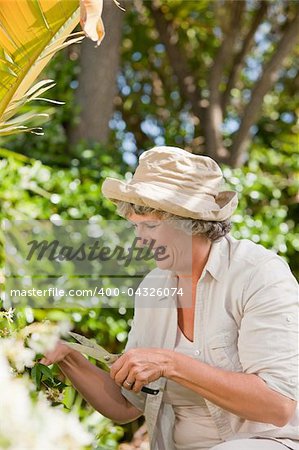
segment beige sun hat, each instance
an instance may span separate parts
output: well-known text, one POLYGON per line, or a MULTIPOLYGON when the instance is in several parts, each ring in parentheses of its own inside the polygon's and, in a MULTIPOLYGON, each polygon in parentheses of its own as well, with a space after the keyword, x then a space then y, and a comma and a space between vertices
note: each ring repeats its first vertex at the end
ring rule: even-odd
POLYGON ((209 157, 193 154, 179 148, 167 146, 159 146, 144 152, 139 159, 139 164, 132 179, 127 182, 112 178, 107 178, 102 185, 102 194, 112 200, 119 200, 168 212, 181 217, 213 221, 222 221, 228 219, 233 213, 237 206, 238 201, 236 193, 231 191, 220 191, 223 180, 222 171, 216 162, 209 157))

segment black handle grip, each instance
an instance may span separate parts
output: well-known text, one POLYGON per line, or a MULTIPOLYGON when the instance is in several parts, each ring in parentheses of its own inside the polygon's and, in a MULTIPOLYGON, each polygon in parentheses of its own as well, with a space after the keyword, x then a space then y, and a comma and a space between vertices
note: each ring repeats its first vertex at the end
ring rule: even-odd
POLYGON ((147 394, 156 395, 159 393, 159 389, 152 389, 145 386, 143 387, 142 387, 141 391, 147 393, 147 394))

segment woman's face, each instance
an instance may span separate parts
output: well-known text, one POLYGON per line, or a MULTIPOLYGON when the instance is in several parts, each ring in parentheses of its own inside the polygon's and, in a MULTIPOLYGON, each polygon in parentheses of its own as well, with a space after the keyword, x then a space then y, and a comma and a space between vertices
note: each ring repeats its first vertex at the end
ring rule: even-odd
POLYGON ((167 270, 171 270, 188 274, 192 273, 192 236, 179 229, 175 225, 175 223, 160 219, 155 214, 142 215, 138 215, 134 213, 127 218, 132 223, 135 228, 136 237, 147 240, 146 245, 148 246, 152 242, 153 251, 164 248, 163 256, 158 257, 159 253, 156 252, 156 264, 160 269, 167 270))

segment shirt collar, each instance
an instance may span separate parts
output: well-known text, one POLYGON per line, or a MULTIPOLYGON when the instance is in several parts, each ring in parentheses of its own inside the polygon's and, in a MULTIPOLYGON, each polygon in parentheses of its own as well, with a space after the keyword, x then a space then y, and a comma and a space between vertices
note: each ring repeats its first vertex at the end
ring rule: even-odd
MULTIPOLYGON (((146 277, 146 289, 151 290, 155 294, 154 296, 156 300, 161 301, 159 300, 169 299, 174 300, 176 296, 170 294, 172 293, 171 288, 177 288, 177 277, 175 273, 169 270, 164 270, 156 268, 150 272, 146 277)), ((141 293, 145 287, 140 286, 141 293)))
POLYGON ((227 239, 224 237, 218 242, 212 243, 212 244, 208 260, 204 269, 204 274, 207 270, 210 274, 210 275, 218 281, 220 281, 222 277, 226 272, 229 266, 230 257, 229 250, 229 244, 227 239))
MULTIPOLYGON (((229 266, 230 256, 230 248, 228 240, 225 236, 218 242, 211 243, 212 244, 208 259, 202 274, 202 278, 204 277, 206 272, 209 272, 212 277, 218 281, 224 276, 229 266)), ((164 287, 170 288, 177 286, 177 278, 175 272, 169 271, 160 271, 160 277, 162 272, 167 272, 167 276, 166 281, 164 287)), ((157 300, 161 300, 169 298, 165 293, 164 289, 161 290, 161 296, 158 290, 156 296, 157 300)))

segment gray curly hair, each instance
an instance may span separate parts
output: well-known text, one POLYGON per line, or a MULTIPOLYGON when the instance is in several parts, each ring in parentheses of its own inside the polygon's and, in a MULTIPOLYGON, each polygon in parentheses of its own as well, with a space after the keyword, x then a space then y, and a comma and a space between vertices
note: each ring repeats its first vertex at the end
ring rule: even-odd
POLYGON ((208 221, 182 217, 170 213, 145 206, 142 206, 118 200, 112 200, 117 206, 117 211, 120 216, 127 218, 133 213, 140 215, 154 214, 157 218, 173 222, 182 230, 193 235, 203 235, 210 240, 214 242, 218 241, 227 234, 228 234, 231 229, 231 222, 229 219, 222 221, 208 221))

